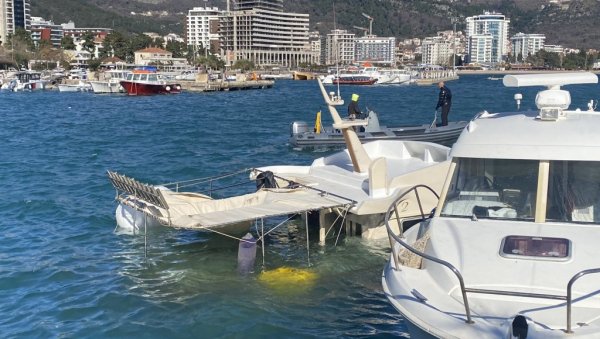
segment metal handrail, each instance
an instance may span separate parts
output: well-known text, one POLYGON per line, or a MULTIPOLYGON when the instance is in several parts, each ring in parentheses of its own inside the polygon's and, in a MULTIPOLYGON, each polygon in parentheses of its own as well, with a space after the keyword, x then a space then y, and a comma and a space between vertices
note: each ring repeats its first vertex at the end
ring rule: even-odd
POLYGON ((559 300, 566 300, 567 316, 567 320, 566 333, 573 333, 571 326, 572 304, 572 287, 576 281, 584 275, 600 273, 600 268, 589 269, 578 272, 570 279, 567 285, 567 292, 566 296, 534 293, 516 292, 468 288, 465 287, 464 280, 459 270, 449 263, 445 261, 422 252, 412 247, 395 234, 389 225, 390 217, 393 211, 396 215, 397 220, 400 220, 396 206, 405 196, 414 190, 420 208, 422 221, 426 220, 417 190, 419 188, 426 188, 434 194, 439 200, 439 197, 433 189, 425 185, 417 185, 409 189, 392 203, 385 216, 385 222, 387 230, 395 265, 394 268, 398 271, 398 260, 396 251, 392 239, 411 252, 423 258, 445 266, 453 272, 459 281, 467 318, 466 323, 470 324, 474 323, 471 318, 467 295, 467 292, 474 293, 491 294, 502 295, 559 300))
POLYGON ((439 195, 429 186, 420 184, 412 187, 397 198, 388 209, 388 210, 385 216, 385 222, 388 234, 391 238, 390 241, 395 264, 395 269, 398 270, 398 266, 397 255, 391 239, 392 238, 402 246, 411 252, 423 258, 445 266, 455 274, 459 281, 467 318, 466 323, 470 324, 474 323, 471 316, 463 278, 458 269, 457 269, 451 264, 445 261, 429 255, 417 250, 406 243, 392 231, 389 222, 391 213, 394 212, 398 218, 397 204, 407 195, 411 192, 414 191, 417 198, 417 202, 419 205, 422 221, 426 220, 418 192, 418 188, 426 188, 431 192, 439 199, 439 195))
POLYGON ((567 285, 567 297, 566 295, 567 303, 566 305, 567 309, 567 326, 566 333, 573 333, 571 326, 571 317, 572 295, 572 287, 575 282, 581 277, 585 275, 590 274, 600 273, 600 268, 596 268, 594 269, 590 269, 581 271, 574 275, 569 281, 567 285))

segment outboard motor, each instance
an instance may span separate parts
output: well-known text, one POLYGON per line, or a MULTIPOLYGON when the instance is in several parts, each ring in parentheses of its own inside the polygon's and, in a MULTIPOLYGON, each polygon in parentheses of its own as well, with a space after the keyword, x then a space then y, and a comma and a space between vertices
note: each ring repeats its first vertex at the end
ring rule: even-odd
POLYGON ((256 184, 257 190, 259 190, 263 188, 278 188, 278 185, 275 178, 274 177, 273 173, 270 171, 265 171, 257 175, 256 180, 256 184))
POLYGON ((249 232, 239 241, 238 256, 237 260, 238 264, 238 273, 242 275, 246 275, 253 272, 256 256, 256 239, 249 232))

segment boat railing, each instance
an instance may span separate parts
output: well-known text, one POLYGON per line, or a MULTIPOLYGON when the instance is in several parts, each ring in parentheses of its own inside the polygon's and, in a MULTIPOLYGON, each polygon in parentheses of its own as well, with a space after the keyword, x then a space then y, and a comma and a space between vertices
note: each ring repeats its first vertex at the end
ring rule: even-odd
MULTIPOLYGON (((389 208, 385 216, 385 222, 392 251, 392 255, 394 259, 395 269, 399 270, 398 258, 398 254, 395 249, 394 240, 409 251, 423 258, 445 266, 453 272, 459 280, 467 319, 466 318, 466 323, 473 323, 471 316, 463 278, 460 272, 451 264, 445 261, 422 252, 412 247, 402 240, 400 236, 396 235, 390 226, 390 221, 392 213, 396 216, 396 220, 400 220, 397 207, 404 197, 414 191, 421 214, 421 220, 425 221, 427 218, 423 210, 422 205, 418 191, 419 188, 427 189, 435 195, 439 200, 439 196, 431 187, 424 185, 416 185, 399 196, 392 204, 389 208)), ((401 225, 399 225, 400 230, 402 231, 401 225)))
POLYGON ((416 196, 421 213, 421 222, 426 221, 428 218, 423 211, 418 192, 418 188, 424 188, 430 190, 439 200, 439 197, 432 188, 425 185, 416 185, 399 196, 389 207, 385 216, 385 222, 394 262, 394 269, 399 270, 398 252, 394 245, 394 241, 412 253, 422 258, 444 266, 454 273, 459 283, 465 309, 466 319, 466 323, 473 324, 468 300, 467 293, 474 293, 499 295, 557 300, 564 300, 567 311, 566 329, 565 333, 573 333, 571 325, 572 319, 572 305, 573 301, 572 292, 572 288, 575 282, 583 276, 590 274, 595 274, 600 273, 600 268, 596 268, 583 270, 575 274, 568 282, 567 287, 566 295, 558 295, 537 293, 483 289, 471 288, 466 288, 463 277, 458 269, 448 262, 420 251, 411 246, 403 240, 403 231, 400 223, 400 234, 396 235, 390 225, 391 220, 401 221, 397 208, 398 204, 410 193, 414 191, 416 196), (395 218, 391 217, 395 214, 395 218))

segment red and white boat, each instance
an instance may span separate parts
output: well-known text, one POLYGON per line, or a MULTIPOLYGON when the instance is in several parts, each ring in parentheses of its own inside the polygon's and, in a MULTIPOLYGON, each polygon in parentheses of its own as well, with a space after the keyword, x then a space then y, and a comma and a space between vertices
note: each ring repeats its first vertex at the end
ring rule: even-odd
POLYGON ((130 75, 129 73, 126 79, 119 82, 128 95, 144 95, 167 94, 177 94, 181 92, 181 88, 180 84, 168 81, 161 75, 155 72, 144 70, 134 70, 130 75))

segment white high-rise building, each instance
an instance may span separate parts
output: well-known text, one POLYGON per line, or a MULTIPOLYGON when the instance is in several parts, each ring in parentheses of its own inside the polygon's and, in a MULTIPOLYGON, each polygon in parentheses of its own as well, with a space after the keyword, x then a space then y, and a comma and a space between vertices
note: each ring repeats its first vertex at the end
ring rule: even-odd
POLYGON ((193 48, 197 48, 201 47, 212 53, 217 53, 219 50, 219 22, 220 18, 225 12, 220 10, 216 7, 196 7, 190 10, 189 10, 186 19, 186 43, 193 48))
POLYGON ((319 60, 319 53, 313 51, 309 39, 309 14, 292 13, 283 11, 283 0, 233 0, 233 9, 221 17, 219 29, 221 36, 220 44, 222 56, 229 65, 238 60, 250 60, 256 65, 277 65, 295 67, 302 63, 316 64, 319 60))
POLYGON ((355 61, 361 63, 366 61, 380 64, 391 65, 395 64, 395 53, 396 37, 385 37, 367 36, 363 37, 357 38, 355 44, 355 61))
POLYGON ((483 14, 466 18, 466 35, 468 43, 468 52, 470 56, 470 62, 475 62, 489 64, 501 63, 508 55, 510 48, 510 42, 508 38, 510 19, 507 19, 503 14, 486 12, 483 14), (491 50, 488 58, 488 53, 481 49, 488 44, 483 40, 488 40, 483 36, 489 36, 491 40, 491 50), (473 55, 477 55, 476 59, 473 55))
POLYGON ((336 29, 338 30, 332 30, 331 33, 327 34, 325 45, 326 45, 325 62, 326 65, 343 64, 350 64, 354 62, 355 58, 355 34, 344 30, 336 29))
POLYGON ((14 34, 17 28, 21 28, 29 31, 31 22, 30 9, 30 0, 0 0, 0 44, 6 44, 8 35, 14 34))
POLYGON ((544 34, 530 34, 518 33, 511 37, 512 47, 512 54, 514 58, 520 58, 522 60, 526 59, 530 55, 534 55, 540 50, 544 48, 545 38, 546 38, 544 34))

